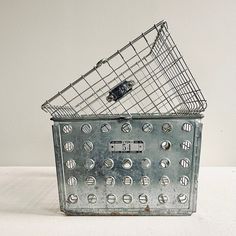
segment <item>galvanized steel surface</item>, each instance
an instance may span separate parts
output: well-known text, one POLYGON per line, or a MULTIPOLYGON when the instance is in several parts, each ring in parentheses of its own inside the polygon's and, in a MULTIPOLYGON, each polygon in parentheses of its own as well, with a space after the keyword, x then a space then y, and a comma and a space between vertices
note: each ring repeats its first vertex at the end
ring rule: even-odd
POLYGON ((199 117, 191 118, 160 118, 150 117, 126 120, 122 119, 83 119, 54 121, 53 130, 61 210, 70 215, 189 215, 196 211, 197 178, 198 174, 202 126, 199 117), (114 141, 123 144, 124 150, 112 151, 109 147, 114 141), (134 152, 138 147, 131 145, 135 141, 143 141, 145 150, 134 152), (121 127, 128 123, 132 128, 129 132, 124 132, 121 127), (102 132, 104 124, 108 125, 110 131, 102 132), (148 123, 153 128, 148 132, 142 127, 147 127, 148 123), (90 132, 84 129, 85 124, 90 128, 90 132), (171 131, 165 127, 172 127, 171 131), (185 146, 186 141, 189 145, 185 146))
POLYGON ((161 21, 146 31, 109 57, 98 62, 92 69, 41 105, 43 110, 50 113, 54 122, 53 132, 60 204, 61 210, 70 215, 190 215, 196 211, 197 183, 199 163, 202 125, 200 121, 202 117, 201 113, 206 109, 207 103, 170 34, 166 22, 161 21))
POLYGON ((178 49, 168 30, 166 21, 161 21, 146 31, 109 57, 98 62, 92 69, 70 84, 51 98, 46 101, 42 106, 43 110, 50 113, 52 117, 63 118, 73 118, 85 115, 93 115, 99 117, 103 115, 107 115, 111 116, 116 115, 125 115, 132 116, 133 113, 143 114, 176 115, 182 115, 197 114, 204 111, 207 104, 195 80, 178 49))

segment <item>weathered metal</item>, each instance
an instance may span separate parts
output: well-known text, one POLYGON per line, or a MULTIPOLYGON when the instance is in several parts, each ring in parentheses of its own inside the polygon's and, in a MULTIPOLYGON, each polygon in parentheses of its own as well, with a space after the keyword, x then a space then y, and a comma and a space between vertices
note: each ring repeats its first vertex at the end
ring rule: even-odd
POLYGON ((201 121, 202 113, 206 108, 207 104, 196 82, 174 42, 168 30, 167 23, 162 21, 152 27, 107 58, 99 61, 92 69, 41 105, 43 110, 50 113, 54 122, 53 134, 60 204, 61 211, 68 215, 190 215, 196 211, 197 193, 197 185, 200 155, 202 126, 201 121))
POLYGON ((131 132, 122 132, 122 124, 128 123, 126 119, 96 118, 87 117, 79 119, 60 119, 54 120, 53 131, 57 173, 61 210, 70 215, 189 215, 196 211, 197 182, 199 165, 202 125, 200 121, 201 116, 185 117, 142 117, 136 116, 128 121, 132 127, 131 132), (83 133, 83 124, 89 124, 92 128, 91 133, 83 133), (152 132, 145 132, 142 127, 147 123, 152 124, 152 132), (111 127, 110 132, 103 133, 101 129, 105 123, 111 127), (170 124, 173 129, 169 132, 162 131, 166 124, 170 124), (85 148, 84 143, 90 142, 93 146, 92 150, 85 148), (72 143, 74 147, 72 151, 66 148, 66 143, 72 143), (187 140, 191 145, 183 149, 183 144, 187 140), (188 132, 182 129, 187 124, 191 127, 188 132), (168 140, 169 145, 166 149, 161 145, 168 140), (72 131, 68 134, 64 128, 69 126, 72 131), (141 150, 135 143, 144 145, 141 150), (110 146, 118 144, 116 148, 110 146))

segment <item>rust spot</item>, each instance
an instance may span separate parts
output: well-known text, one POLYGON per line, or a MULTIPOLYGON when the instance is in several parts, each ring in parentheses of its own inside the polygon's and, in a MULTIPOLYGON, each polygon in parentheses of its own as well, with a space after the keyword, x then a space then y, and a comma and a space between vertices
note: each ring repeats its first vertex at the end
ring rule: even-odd
POLYGON ((149 205, 147 205, 144 210, 144 211, 149 212, 150 212, 150 208, 149 205))
POLYGON ((111 215, 114 216, 119 216, 122 215, 118 212, 112 212, 111 215))

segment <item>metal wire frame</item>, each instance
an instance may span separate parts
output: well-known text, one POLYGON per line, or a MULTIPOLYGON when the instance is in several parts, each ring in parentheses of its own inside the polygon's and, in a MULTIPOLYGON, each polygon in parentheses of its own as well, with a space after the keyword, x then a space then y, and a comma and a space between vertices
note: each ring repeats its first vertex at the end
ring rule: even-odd
POLYGON ((42 109, 57 118, 72 118, 84 115, 93 115, 97 116, 110 115, 126 115, 131 116, 134 114, 181 115, 196 114, 203 112, 206 108, 207 104, 195 80, 173 40, 168 30, 166 21, 161 21, 133 40, 108 58, 100 61, 90 70, 47 101, 42 105, 42 109), (116 85, 125 80, 133 80, 135 84, 132 90, 125 96, 115 102, 109 102, 105 99, 109 93, 116 85))

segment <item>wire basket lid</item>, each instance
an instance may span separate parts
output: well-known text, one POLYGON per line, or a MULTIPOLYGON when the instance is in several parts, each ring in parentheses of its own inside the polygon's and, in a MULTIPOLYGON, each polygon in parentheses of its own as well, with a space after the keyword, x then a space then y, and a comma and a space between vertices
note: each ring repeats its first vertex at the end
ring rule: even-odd
POLYGON ((109 57, 105 59, 100 60, 93 68, 48 100, 42 106, 43 110, 50 113, 52 117, 59 118, 72 118, 90 115, 98 116, 109 115, 130 116, 136 114, 175 115, 199 114, 206 109, 207 104, 195 80, 173 40, 168 30, 166 21, 161 21, 133 40, 109 57))

